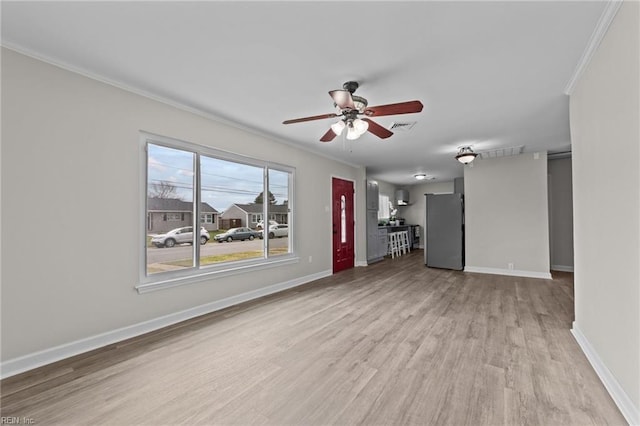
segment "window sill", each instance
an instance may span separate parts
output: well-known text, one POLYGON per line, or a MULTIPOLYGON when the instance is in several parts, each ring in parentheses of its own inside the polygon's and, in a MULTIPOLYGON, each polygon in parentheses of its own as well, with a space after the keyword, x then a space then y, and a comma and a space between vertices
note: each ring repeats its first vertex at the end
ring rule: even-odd
POLYGON ((276 259, 263 259, 257 262, 233 265, 229 265, 224 269, 203 269, 195 273, 188 276, 155 281, 147 283, 142 283, 135 286, 136 291, 140 294, 201 282, 207 280, 236 275, 252 271, 268 269, 285 265, 294 264, 299 262, 299 257, 292 255, 279 257, 276 259))

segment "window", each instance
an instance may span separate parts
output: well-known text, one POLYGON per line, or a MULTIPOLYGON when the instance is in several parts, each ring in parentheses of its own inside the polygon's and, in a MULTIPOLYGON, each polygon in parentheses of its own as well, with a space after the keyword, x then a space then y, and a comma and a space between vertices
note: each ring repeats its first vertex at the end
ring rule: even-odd
POLYGON ((251 214, 251 220, 252 224, 256 224, 262 221, 262 214, 251 214))
POLYGON ((166 216, 166 220, 169 221, 176 221, 178 222, 183 220, 184 215, 179 213, 167 213, 166 216))
POLYGON ((205 213, 200 215, 202 225, 203 224, 211 224, 215 223, 214 220, 214 215, 210 213, 205 213))
POLYGON ((383 194, 379 195, 379 200, 378 219, 389 219, 390 217, 390 204, 389 197, 386 195, 381 195, 383 194))
POLYGON ((292 248, 291 227, 272 231, 254 227, 265 217, 274 218, 268 227, 291 223, 294 168, 223 152, 209 148, 158 136, 142 134, 141 145, 145 154, 142 180, 144 191, 144 264, 141 269, 141 284, 136 287, 140 292, 194 281, 203 277, 219 274, 226 275, 250 269, 298 261, 292 248), (177 206, 186 213, 159 212, 177 206), (220 213, 205 213, 200 210, 215 211, 220 213), (156 221, 155 216, 165 220, 156 221))
POLYGON ((346 242, 347 244, 347 236, 346 215, 346 199, 345 195, 341 195, 341 243, 345 244, 346 242))
POLYGON ((286 254, 290 249, 288 244, 289 238, 289 227, 284 228, 280 228, 279 225, 289 224, 291 211, 289 207, 290 187, 291 180, 287 171, 278 170, 273 168, 268 170, 268 197, 267 210, 270 220, 264 225, 270 242, 268 250, 270 256, 286 254))

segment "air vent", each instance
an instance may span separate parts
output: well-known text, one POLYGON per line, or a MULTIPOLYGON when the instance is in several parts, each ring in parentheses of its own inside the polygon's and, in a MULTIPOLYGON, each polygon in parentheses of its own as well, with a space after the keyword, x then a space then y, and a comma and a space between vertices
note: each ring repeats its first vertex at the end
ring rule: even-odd
POLYGON ((524 150, 524 145, 519 146, 502 148, 492 150, 477 152, 483 159, 492 158, 496 158, 512 156, 521 154, 524 150))
POLYGON ((393 122, 389 128, 389 130, 394 131, 407 131, 411 130, 416 123, 415 121, 413 122, 393 122))

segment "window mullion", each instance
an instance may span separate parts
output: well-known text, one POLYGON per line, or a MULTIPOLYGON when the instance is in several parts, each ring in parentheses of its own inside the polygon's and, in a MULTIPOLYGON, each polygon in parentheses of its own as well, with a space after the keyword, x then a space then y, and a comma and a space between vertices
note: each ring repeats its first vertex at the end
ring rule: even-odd
POLYGON ((194 265, 196 269, 200 268, 200 238, 201 234, 200 227, 201 201, 201 189, 200 166, 200 154, 196 152, 194 156, 194 168, 193 185, 195 193, 193 198, 194 200, 194 213, 192 243, 194 249, 193 253, 194 259, 194 265))
POLYGON ((266 165, 263 169, 263 235, 263 240, 265 243, 263 247, 263 256, 268 259, 269 255, 269 248, 270 244, 269 235, 269 229, 270 223, 268 215, 268 207, 270 202, 269 193, 269 169, 266 165))

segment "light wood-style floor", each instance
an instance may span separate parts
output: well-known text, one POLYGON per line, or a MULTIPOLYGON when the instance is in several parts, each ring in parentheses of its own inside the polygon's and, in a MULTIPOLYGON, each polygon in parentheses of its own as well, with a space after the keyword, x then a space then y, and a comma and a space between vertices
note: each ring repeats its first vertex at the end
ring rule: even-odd
POLYGON ((374 425, 623 425, 624 420, 569 332, 573 318, 572 274, 560 274, 554 281, 475 274, 425 268, 420 250, 411 255, 344 272, 289 291, 250 302, 7 379, 2 382, 2 416, 28 417, 38 424, 91 425, 173 424, 374 425))

